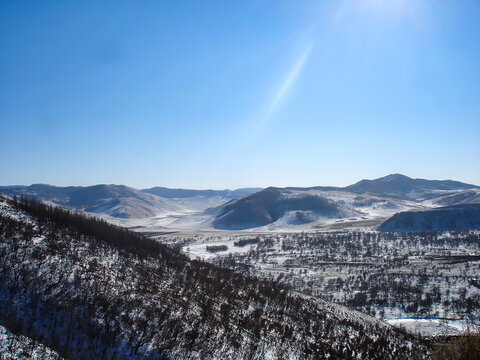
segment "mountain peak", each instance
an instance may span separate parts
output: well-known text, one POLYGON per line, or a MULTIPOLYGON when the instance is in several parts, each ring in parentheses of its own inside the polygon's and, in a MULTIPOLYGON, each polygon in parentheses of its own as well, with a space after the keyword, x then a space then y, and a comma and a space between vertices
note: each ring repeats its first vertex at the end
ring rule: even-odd
POLYGON ((384 182, 400 180, 411 180, 413 179, 409 177, 402 174, 396 173, 392 174, 385 176, 371 181, 384 181, 384 182))

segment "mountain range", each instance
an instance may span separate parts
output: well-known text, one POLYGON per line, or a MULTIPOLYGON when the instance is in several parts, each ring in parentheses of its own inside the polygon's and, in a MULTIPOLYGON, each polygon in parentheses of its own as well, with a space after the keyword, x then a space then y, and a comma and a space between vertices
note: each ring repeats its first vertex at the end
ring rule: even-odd
POLYGON ((61 187, 44 184, 35 184, 28 186, 6 186, 0 187, 0 192, 7 196, 30 197, 54 204, 85 212, 108 215, 114 218, 129 219, 148 218, 168 214, 179 214, 202 210, 208 207, 217 206, 233 199, 247 195, 260 190, 260 188, 229 190, 205 190, 171 189, 160 187, 140 190, 122 185, 104 184, 84 187, 78 186, 61 187))
POLYGON ((279 230, 286 229, 320 229, 373 228, 380 225, 391 216, 399 212, 411 210, 424 210, 446 205, 480 203, 480 190, 479 186, 448 180, 441 181, 435 180, 415 179, 399 174, 393 174, 374 180, 363 180, 347 187, 317 187, 301 188, 297 187, 277 188, 271 187, 233 202, 220 206, 213 221, 213 226, 218 229, 232 230, 245 229, 279 230))
POLYGON ((415 179, 399 174, 392 174, 373 180, 362 180, 354 184, 344 187, 321 186, 304 188, 292 187, 247 188, 234 190, 208 190, 174 189, 159 187, 139 190, 122 185, 99 185, 84 187, 59 187, 42 184, 36 184, 28 186, 2 186, 0 190, 6 196, 23 196, 32 197, 53 204, 103 216, 118 224, 140 230, 245 230, 264 231, 363 228, 375 229, 392 216, 400 212, 426 210, 444 206, 480 203, 480 186, 449 180, 435 180, 415 179))

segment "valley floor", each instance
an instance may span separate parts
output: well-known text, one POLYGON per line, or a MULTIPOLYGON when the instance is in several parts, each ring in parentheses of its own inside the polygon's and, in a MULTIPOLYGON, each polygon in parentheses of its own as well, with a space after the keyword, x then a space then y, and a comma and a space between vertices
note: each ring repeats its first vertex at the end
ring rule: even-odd
POLYGON ((395 234, 373 232, 343 231, 339 232, 259 233, 246 234, 239 232, 172 234, 158 236, 157 238, 180 249, 191 258, 203 259, 215 264, 234 269, 248 275, 284 284, 303 293, 319 296, 370 314, 391 324, 424 336, 443 334, 457 334, 478 323, 480 316, 480 231, 395 234))

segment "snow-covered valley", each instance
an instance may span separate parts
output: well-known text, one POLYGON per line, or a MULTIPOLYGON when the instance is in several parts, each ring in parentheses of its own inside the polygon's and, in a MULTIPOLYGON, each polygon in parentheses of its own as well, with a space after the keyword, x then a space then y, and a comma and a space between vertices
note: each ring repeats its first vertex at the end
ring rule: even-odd
POLYGON ((454 335, 478 323, 480 318, 480 231, 459 231, 428 233, 388 233, 357 231, 331 231, 274 233, 262 232, 218 232, 190 234, 177 233, 165 234, 155 238, 179 249, 193 259, 202 259, 223 267, 227 267, 252 276, 286 285, 296 290, 340 303, 425 336, 448 334, 454 335))

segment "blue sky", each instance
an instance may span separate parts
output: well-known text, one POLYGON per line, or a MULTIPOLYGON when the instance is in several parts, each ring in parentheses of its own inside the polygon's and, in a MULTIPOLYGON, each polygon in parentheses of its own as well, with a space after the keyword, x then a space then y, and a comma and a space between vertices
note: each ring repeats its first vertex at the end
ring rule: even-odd
POLYGON ((346 185, 364 178, 374 178, 397 172, 413 177, 460 180, 480 185, 480 1, 361 0, 313 1, 13 1, 0 1, 0 185, 46 183, 58 185, 123 184, 140 188, 154 186, 201 188, 235 188, 249 186, 287 186, 346 185))

